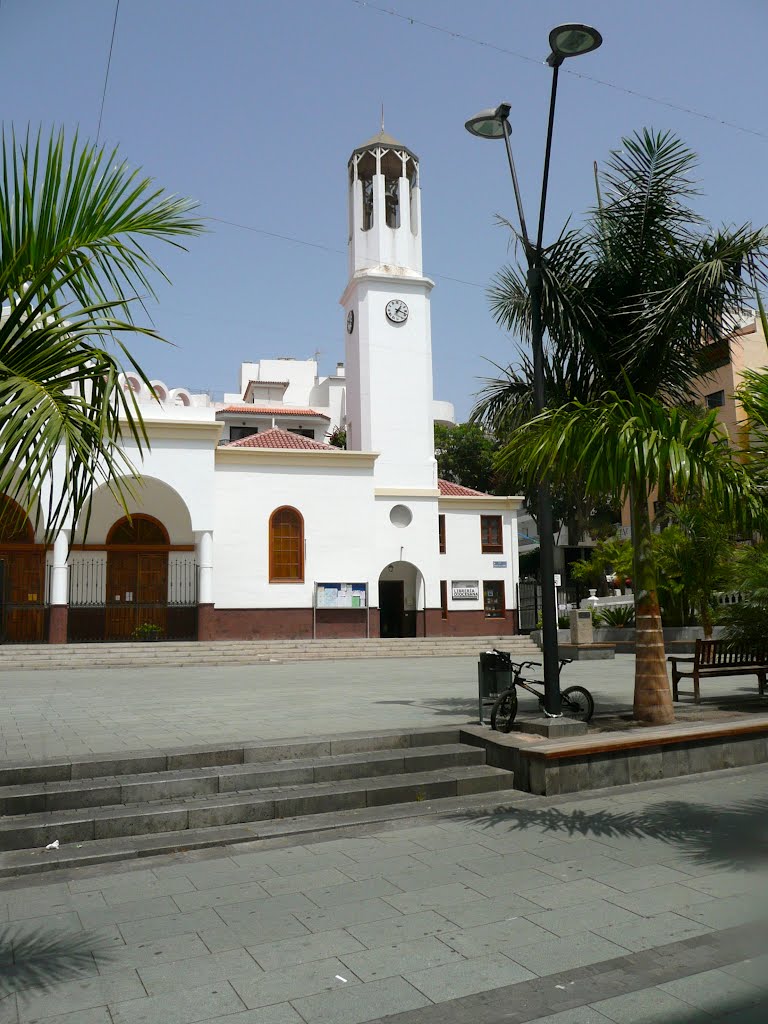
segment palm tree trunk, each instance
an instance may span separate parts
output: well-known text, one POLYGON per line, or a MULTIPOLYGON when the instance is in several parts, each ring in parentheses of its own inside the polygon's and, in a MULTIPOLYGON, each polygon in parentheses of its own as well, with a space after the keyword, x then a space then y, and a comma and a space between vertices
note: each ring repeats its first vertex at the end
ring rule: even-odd
POLYGON ((648 724, 668 724, 675 720, 666 666, 664 643, 657 587, 656 567, 652 547, 652 532, 646 490, 635 481, 631 489, 632 536, 633 542, 636 628, 636 657, 634 703, 634 719, 648 724))
POLYGON ((705 639, 711 639, 713 632, 713 618, 710 603, 706 596, 700 601, 699 610, 699 616, 703 629, 705 639))

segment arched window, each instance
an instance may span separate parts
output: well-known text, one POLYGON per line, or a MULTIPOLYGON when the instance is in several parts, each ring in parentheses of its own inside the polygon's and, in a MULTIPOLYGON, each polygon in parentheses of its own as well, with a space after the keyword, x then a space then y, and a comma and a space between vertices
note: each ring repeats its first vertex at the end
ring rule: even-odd
POLYGON ((0 495, 0 544, 34 544, 34 530, 26 514, 14 500, 5 495, 0 495))
POLYGON ((269 524, 269 582, 304 582, 304 528, 303 517, 296 509, 289 507, 281 507, 273 512, 269 524))
POLYGON ((107 539, 107 545, 136 545, 140 546, 163 545, 169 545, 169 537, 167 531, 160 521, 150 516, 142 514, 134 514, 130 520, 126 517, 118 521, 111 527, 107 539))

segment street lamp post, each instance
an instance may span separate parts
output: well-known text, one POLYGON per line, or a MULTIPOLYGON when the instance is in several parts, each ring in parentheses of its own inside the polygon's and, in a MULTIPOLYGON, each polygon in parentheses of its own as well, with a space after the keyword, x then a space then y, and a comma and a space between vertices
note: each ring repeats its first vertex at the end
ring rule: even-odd
MULTIPOLYGON (((545 390, 542 309, 543 236, 559 69, 566 58, 590 52, 602 44, 602 36, 593 28, 579 24, 566 24, 554 28, 549 35, 551 51, 546 62, 553 70, 538 224, 535 243, 531 242, 527 228, 511 144, 510 105, 505 103, 480 113, 465 123, 469 133, 481 138, 504 139, 520 226, 520 231, 527 264, 527 280, 531 305, 531 337, 534 385, 534 409, 537 414, 545 409, 545 390)), ((550 484, 546 478, 537 486, 537 513, 539 537, 542 603, 542 649, 545 699, 544 710, 549 717, 556 717, 562 714, 559 680, 556 595, 554 577, 554 534, 550 484)))

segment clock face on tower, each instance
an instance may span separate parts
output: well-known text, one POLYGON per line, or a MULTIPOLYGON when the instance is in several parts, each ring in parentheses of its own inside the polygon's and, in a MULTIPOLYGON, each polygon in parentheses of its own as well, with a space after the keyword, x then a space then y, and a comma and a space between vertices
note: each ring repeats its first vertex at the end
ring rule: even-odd
POLYGON ((354 328, 354 311, 350 309, 347 314, 346 321, 346 326, 347 332, 351 334, 354 328))
POLYGON ((395 324, 399 324, 403 323, 407 320, 409 313, 407 304, 402 299, 392 299, 387 304, 385 308, 385 312, 388 319, 395 324))

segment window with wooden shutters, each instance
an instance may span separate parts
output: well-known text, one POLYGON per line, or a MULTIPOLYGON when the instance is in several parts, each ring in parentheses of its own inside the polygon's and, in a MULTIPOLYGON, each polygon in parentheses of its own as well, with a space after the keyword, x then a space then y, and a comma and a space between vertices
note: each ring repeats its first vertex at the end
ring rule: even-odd
POLYGON ((503 553, 502 522, 502 517, 497 515, 481 515, 481 547, 482 553, 503 553))
POLYGON ((446 553, 446 532, 445 515, 440 513, 438 517, 439 535, 439 553, 446 553))
POLYGON ((270 582, 304 582, 304 527, 302 515, 295 509, 290 507, 282 507, 272 513, 269 528, 269 574, 270 582))

